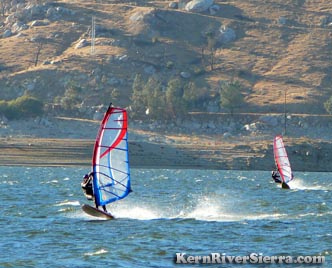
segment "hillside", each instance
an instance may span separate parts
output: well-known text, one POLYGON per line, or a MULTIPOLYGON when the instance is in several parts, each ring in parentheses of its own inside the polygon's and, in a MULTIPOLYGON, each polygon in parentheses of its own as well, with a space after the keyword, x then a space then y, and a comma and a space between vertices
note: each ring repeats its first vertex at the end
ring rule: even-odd
POLYGON ((308 114, 325 113, 323 103, 331 94, 331 60, 332 2, 327 0, 317 1, 254 0, 246 1, 213 1, 217 7, 211 12, 191 12, 178 8, 169 8, 171 1, 66 1, 30 1, 7 10, 1 20, 0 37, 0 83, 1 99, 11 99, 21 95, 27 90, 40 97, 47 103, 55 103, 57 99, 64 95, 70 84, 74 84, 80 88, 81 101, 90 105, 106 104, 111 100, 118 105, 129 106, 133 80, 136 74, 141 74, 147 78, 154 75, 165 82, 183 72, 189 73, 189 80, 201 88, 206 88, 212 95, 219 87, 221 82, 237 78, 243 84, 246 103, 242 108, 242 112, 283 112, 286 92, 288 112, 308 114), (215 50, 215 63, 212 71, 210 67, 207 41, 203 34, 209 31, 217 31, 222 26, 232 29, 237 37, 233 41, 223 43, 215 50), (95 18, 95 39, 91 40, 92 18, 95 18), (10 37, 5 37, 5 33, 9 28, 11 32, 10 37), (172 68, 168 66, 169 61, 173 63, 172 68))
POLYGON ((332 156, 332 117, 327 115, 323 104, 331 95, 332 1, 286 0, 214 1, 214 5, 204 12, 188 11, 180 6, 189 1, 132 1, 108 0, 90 1, 6 0, 0 2, 0 101, 14 99, 28 92, 44 101, 46 105, 46 116, 41 118, 8 121, 0 115, 0 136, 4 153, 0 161, 1 165, 40 165, 39 155, 44 157, 43 165, 90 165, 91 149, 101 114, 109 103, 125 107, 130 107, 133 84, 136 75, 140 74, 146 82, 151 76, 157 78, 165 86, 170 79, 176 77, 193 84, 203 97, 199 105, 183 118, 178 118, 169 124, 144 120, 130 121, 130 145, 132 164, 136 167, 159 167, 241 169, 269 170, 273 168, 272 139, 274 135, 287 132, 286 142, 294 170, 313 171, 332 171, 329 162, 332 156), (218 92, 224 83, 234 79, 240 81, 243 86, 244 105, 231 115, 219 106, 218 92), (69 100, 76 105, 74 109, 64 109, 69 100), (94 112, 100 106, 99 114, 94 112))

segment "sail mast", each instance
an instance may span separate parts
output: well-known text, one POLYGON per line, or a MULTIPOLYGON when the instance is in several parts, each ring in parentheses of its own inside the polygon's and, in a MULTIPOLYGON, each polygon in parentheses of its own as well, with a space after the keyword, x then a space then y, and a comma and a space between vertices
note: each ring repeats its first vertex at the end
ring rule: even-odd
POLYGON ((287 94, 287 90, 285 87, 284 94, 284 132, 283 134, 285 137, 286 133, 286 119, 287 121, 286 106, 287 94))

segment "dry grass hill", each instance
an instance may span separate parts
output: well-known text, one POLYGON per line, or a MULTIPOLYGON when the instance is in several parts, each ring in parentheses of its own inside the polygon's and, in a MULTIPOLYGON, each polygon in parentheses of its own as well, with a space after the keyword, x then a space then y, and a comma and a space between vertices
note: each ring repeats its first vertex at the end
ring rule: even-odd
MULTIPOLYGON (((153 74, 166 81, 171 77, 178 76, 183 70, 192 74, 189 79, 202 88, 207 88, 212 95, 221 80, 239 79, 245 87, 246 106, 242 108, 244 112, 282 112, 285 92, 287 92, 287 110, 294 113, 325 113, 323 102, 332 95, 331 81, 332 23, 332 2, 328 0, 256 0, 214 1, 220 8, 212 16, 210 12, 197 13, 168 7, 171 1, 127 1, 123 0, 75 1, 57 0, 59 1, 38 1, 40 6, 54 7, 57 16, 51 16, 44 11, 22 20, 28 27, 8 37, 0 37, 0 86, 1 98, 8 99, 18 96, 28 89, 52 104, 55 97, 63 95, 67 84, 72 80, 84 89, 81 94, 86 99, 96 104, 114 98, 119 105, 129 105, 131 88, 135 74, 140 73, 147 77, 152 74, 145 69, 152 66, 153 74), (207 58, 207 43, 203 33, 212 29, 218 29, 222 25, 232 28, 236 34, 236 40, 220 46, 216 51, 214 67, 212 71, 207 58), (95 17, 96 31, 94 53, 91 53, 91 33, 92 17, 95 17), (75 47, 82 39, 86 39, 86 45, 80 48, 75 47), (36 63, 37 50, 40 45, 40 52, 36 63), (171 69, 166 66, 169 62, 174 63, 171 69), (32 24, 35 20, 43 22, 38 24, 32 24), (205 56, 201 57, 203 48, 205 56), (197 69, 205 71, 197 73, 197 69)), ((5 21, 12 13, 6 12, 5 16, 1 17, 2 25, 0 35, 11 25, 5 21)))

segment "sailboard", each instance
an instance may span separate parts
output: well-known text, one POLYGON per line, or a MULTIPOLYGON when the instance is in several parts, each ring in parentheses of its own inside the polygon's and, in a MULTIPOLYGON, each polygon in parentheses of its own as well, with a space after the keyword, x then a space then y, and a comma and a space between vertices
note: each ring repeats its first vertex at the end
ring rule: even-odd
POLYGON ((99 206, 106 206, 106 205, 124 198, 131 192, 131 185, 129 159, 128 144, 128 120, 127 113, 125 109, 113 107, 110 105, 101 123, 95 142, 92 161, 93 182, 93 191, 96 208, 85 204, 81 207, 85 212, 92 216, 106 218, 110 219, 115 218, 109 213, 98 209, 99 206))
POLYGON ((277 135, 274 139, 273 147, 275 163, 280 174, 280 176, 282 180, 282 188, 289 188, 288 184, 293 178, 294 177, 292 171, 289 159, 284 144, 283 139, 281 135, 277 135))
POLYGON ((87 204, 83 204, 82 206, 82 210, 91 216, 92 216, 105 219, 114 219, 114 216, 107 212, 105 212, 89 205, 87 204))

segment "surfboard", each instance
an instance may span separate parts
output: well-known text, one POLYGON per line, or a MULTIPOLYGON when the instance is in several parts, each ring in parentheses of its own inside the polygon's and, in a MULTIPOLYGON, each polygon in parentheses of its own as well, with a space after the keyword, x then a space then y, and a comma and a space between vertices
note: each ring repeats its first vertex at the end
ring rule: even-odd
POLYGON ((82 210, 89 215, 92 216, 105 219, 114 219, 114 218, 111 214, 98 209, 87 204, 83 204, 82 206, 82 210))

